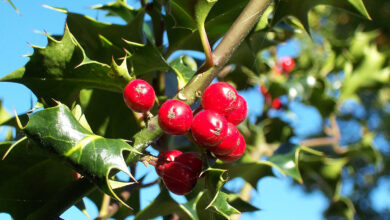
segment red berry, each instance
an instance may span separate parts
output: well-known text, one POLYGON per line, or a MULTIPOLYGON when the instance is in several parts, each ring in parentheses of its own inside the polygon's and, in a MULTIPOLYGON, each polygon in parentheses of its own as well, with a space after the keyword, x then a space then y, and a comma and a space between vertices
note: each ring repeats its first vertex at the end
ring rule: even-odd
POLYGON ((162 176, 164 170, 167 163, 175 161, 175 158, 182 154, 182 152, 177 150, 168 150, 170 151, 166 151, 159 154, 157 163, 155 167, 156 171, 159 176, 162 176))
POLYGON ((279 98, 275 98, 272 102, 272 106, 271 104, 272 108, 273 108, 277 110, 281 109, 282 108, 282 104, 279 98))
POLYGON ((194 117, 191 128, 192 135, 197 142, 203 145, 210 146, 214 146, 219 144, 225 139, 228 125, 227 121, 224 116, 214 111, 210 110, 204 110, 199 113, 194 117))
POLYGON ((170 150, 159 154, 156 167, 156 171, 158 175, 162 178, 167 188, 172 192, 176 194, 183 195, 188 194, 192 189, 195 185, 200 174, 202 169, 202 162, 199 154, 193 152, 183 153, 177 150, 170 150))
POLYGON ((244 138, 240 133, 239 136, 239 142, 240 142, 236 149, 232 152, 226 155, 220 155, 216 154, 216 157, 224 162, 233 162, 239 159, 244 154, 246 146, 246 143, 244 138))
POLYGON ((237 125, 244 121, 247 115, 248 111, 247 103, 245 99, 242 96, 238 95, 237 104, 237 109, 235 110, 231 113, 226 116, 227 120, 235 125, 237 125))
POLYGON ((189 193, 193 189, 196 184, 197 180, 197 177, 195 173, 191 171, 188 167, 180 163, 173 162, 168 164, 167 165, 164 170, 163 175, 161 176, 168 190, 176 194, 181 195, 185 195, 189 193))
POLYGON ((163 131, 171 135, 182 135, 186 133, 190 129, 192 122, 193 117, 191 108, 185 103, 181 101, 177 100, 168 100, 163 104, 159 110, 158 115, 158 120, 159 124, 163 131))
POLYGON ((239 141, 240 134, 238 130, 235 126, 235 125, 229 122, 228 123, 228 128, 226 137, 223 142, 215 146, 207 147, 209 150, 215 154, 221 155, 225 155, 230 153, 235 150, 240 142, 239 141))
POLYGON ((201 103, 204 109, 209 110, 213 110, 224 115, 228 114, 235 110, 237 107, 237 96, 238 96, 237 92, 235 88, 229 84, 225 82, 218 82, 211 85, 205 90, 203 95, 202 96, 201 103))
POLYGON ((140 79, 136 79, 127 84, 127 85, 124 90, 123 94, 124 100, 127 106, 134 111, 143 113, 148 111, 153 107, 155 99, 155 93, 151 85, 149 84, 145 81, 140 79))
POLYGON ((264 85, 260 85, 259 88, 260 92, 264 95, 262 96, 265 96, 269 93, 267 89, 264 85))
POLYGON ((283 71, 283 72, 288 73, 289 73, 293 70, 295 66, 295 62, 293 58, 286 56, 288 57, 283 57, 280 61, 283 71))
POLYGON ((186 152, 176 157, 175 162, 180 163, 186 166, 193 171, 196 176, 198 177, 200 174, 202 170, 202 162, 200 154, 193 152, 186 152))

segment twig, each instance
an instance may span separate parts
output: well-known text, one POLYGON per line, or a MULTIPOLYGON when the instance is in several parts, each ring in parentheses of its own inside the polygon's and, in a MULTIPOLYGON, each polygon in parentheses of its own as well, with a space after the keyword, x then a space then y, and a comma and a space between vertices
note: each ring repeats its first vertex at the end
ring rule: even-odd
POLYGON ((104 220, 108 218, 109 211, 108 211, 109 209, 111 198, 109 195, 103 193, 102 205, 101 205, 98 217, 94 220, 104 220))
POLYGON ((329 117, 330 123, 330 127, 324 127, 324 130, 326 134, 330 136, 331 137, 323 137, 304 140, 300 142, 300 144, 309 147, 318 147, 322 146, 331 145, 332 146, 334 151, 339 154, 345 153, 345 151, 347 151, 339 146, 339 142, 341 138, 341 134, 338 126, 336 116, 333 115, 329 117))

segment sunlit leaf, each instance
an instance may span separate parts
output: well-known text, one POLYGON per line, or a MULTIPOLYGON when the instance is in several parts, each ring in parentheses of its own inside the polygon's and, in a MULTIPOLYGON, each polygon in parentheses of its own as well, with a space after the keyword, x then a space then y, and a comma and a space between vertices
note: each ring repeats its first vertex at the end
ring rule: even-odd
POLYGON ((130 75, 123 71, 119 72, 114 68, 116 64, 112 67, 109 65, 90 60, 85 54, 83 50, 70 32, 66 27, 65 33, 62 39, 58 41, 48 36, 49 43, 47 47, 43 48, 34 46, 34 54, 30 57, 30 61, 23 67, 8 75, 0 79, 0 81, 15 82, 23 84, 30 88, 39 99, 44 99, 47 103, 54 99, 59 100, 70 105, 76 99, 80 89, 85 88, 98 88, 104 90, 122 93, 125 86, 130 79, 130 75))
POLYGON ((275 7, 276 9, 275 14, 272 23, 274 24, 278 23, 280 20, 288 16, 293 16, 297 18, 309 34, 310 30, 308 17, 309 11, 313 8, 318 5, 329 5, 340 8, 348 10, 354 9, 356 11, 366 18, 371 19, 366 9, 362 0, 341 0, 337 1, 329 0, 278 0, 275 7))
POLYGON ((33 113, 30 117, 28 123, 23 129, 29 139, 33 140, 43 148, 49 152, 53 152, 58 158, 63 158, 81 174, 89 178, 106 193, 112 196, 127 206, 114 192, 113 188, 109 182, 109 178, 110 172, 115 170, 123 172, 132 177, 123 158, 123 152, 131 153, 129 157, 134 157, 137 153, 124 141, 120 139, 109 139, 95 135, 83 127, 74 117, 68 108, 62 104, 58 104, 57 106, 33 113))

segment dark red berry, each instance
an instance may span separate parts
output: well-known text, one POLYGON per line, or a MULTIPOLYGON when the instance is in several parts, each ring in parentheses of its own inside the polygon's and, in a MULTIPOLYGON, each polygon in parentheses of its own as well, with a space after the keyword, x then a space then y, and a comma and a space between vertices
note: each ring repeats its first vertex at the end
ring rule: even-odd
POLYGON ((158 155, 158 159, 157 163, 155 167, 156 171, 159 176, 162 176, 164 170, 166 165, 167 164, 176 160, 174 159, 183 153, 182 152, 177 150, 170 150, 168 151, 163 152, 158 155))
POLYGON ((283 72, 288 73, 289 73, 293 70, 295 66, 295 62, 293 58, 286 56, 288 57, 283 57, 280 61, 282 68, 283 72))
POLYGON ((217 155, 216 153, 216 157, 224 162, 233 162, 241 158, 245 151, 246 145, 246 143, 244 138, 240 133, 239 136, 239 142, 240 142, 236 149, 232 152, 226 155, 217 155))
POLYGON ((231 113, 226 116, 227 120, 235 125, 237 125, 244 121, 247 115, 248 111, 247 103, 245 99, 242 96, 238 95, 237 104, 237 109, 236 109, 231 113))
POLYGON ((260 85, 259 88, 259 89, 263 96, 265 96, 269 93, 267 89, 264 85, 260 85))
POLYGON ((239 141, 239 132, 235 125, 229 122, 228 123, 228 128, 226 137, 223 142, 215 146, 207 147, 209 150, 215 154, 221 155, 225 155, 230 153, 235 150, 240 142, 239 141))
POLYGON ((168 100, 163 104, 159 110, 158 115, 158 120, 159 124, 163 131, 171 135, 182 135, 186 133, 190 129, 192 122, 193 117, 191 108, 185 103, 181 101, 177 100, 168 100))
POLYGON ((227 121, 224 116, 214 111, 210 110, 203 110, 194 117, 191 128, 192 135, 197 142, 203 145, 214 146, 220 143, 225 139, 228 125, 227 121))
POLYGON ((200 174, 202 170, 202 162, 200 154, 193 152, 186 152, 176 157, 175 162, 180 163, 186 166, 193 171, 196 176, 198 177, 200 174))
POLYGON ((173 162, 168 164, 167 164, 165 168, 162 176, 161 176, 168 190, 176 194, 181 195, 185 195, 189 193, 193 189, 196 184, 197 180, 197 178, 196 174, 189 169, 188 166, 183 165, 182 163, 173 162))
POLYGON ((124 100, 127 106, 134 111, 143 113, 148 111, 153 107, 155 99, 155 93, 151 85, 149 84, 145 81, 140 79, 136 79, 127 84, 127 85, 124 90, 123 94, 124 100))
POLYGON ((272 96, 268 90, 267 90, 265 86, 261 85, 260 86, 260 91, 263 95, 264 96, 265 102, 267 105, 271 105, 272 101, 272 96))
POLYGON ((193 152, 183 153, 177 150, 171 150, 160 153, 156 166, 156 171, 158 175, 162 178, 167 188, 172 192, 176 194, 183 195, 188 194, 193 188, 196 184, 202 169, 202 162, 201 158, 199 154, 193 152))
POLYGON ((224 115, 228 114, 235 110, 237 107, 237 96, 238 96, 237 92, 235 88, 229 84, 225 82, 218 82, 209 86, 204 92, 202 96, 201 103, 203 108, 207 110, 213 110, 224 115))
POLYGON ((282 104, 279 98, 275 98, 272 102, 272 106, 271 104, 272 108, 273 108, 277 110, 281 109, 282 108, 282 104))

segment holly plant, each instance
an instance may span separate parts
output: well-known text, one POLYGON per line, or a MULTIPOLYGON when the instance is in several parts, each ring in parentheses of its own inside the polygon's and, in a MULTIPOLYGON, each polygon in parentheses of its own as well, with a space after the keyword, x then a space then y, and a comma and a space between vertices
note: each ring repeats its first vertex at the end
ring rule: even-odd
POLYGON ((0 125, 11 131, 0 143, 0 171, 0 212, 8 213, 15 219, 56 219, 73 205, 87 214, 82 198, 88 197, 99 209, 98 219, 124 219, 131 215, 136 219, 149 219, 161 216, 165 219, 237 219, 246 212, 262 212, 259 204, 251 203, 251 189, 259 190, 256 184, 265 177, 287 176, 306 191, 320 190, 329 202, 324 214, 329 219, 363 219, 390 216, 361 201, 370 196, 381 178, 388 176, 390 136, 389 128, 390 30, 387 25, 390 5, 380 0, 140 0, 140 6, 136 7, 122 0, 96 5, 91 8, 123 20, 122 24, 112 24, 54 6, 44 6, 66 16, 63 35, 46 35, 48 43, 45 47, 32 45, 33 53, 25 65, 1 78, 0 82, 12 82, 24 85, 34 93, 38 101, 32 109, 24 114, 13 115, 0 106, 0 125), (140 190, 152 185, 159 185, 159 194, 142 210, 140 190), (151 182, 145 181, 145 177, 134 178, 148 166, 154 166, 158 178, 151 182), (226 182, 242 178, 245 182, 238 191, 225 186, 226 182), (353 190, 349 193, 341 190, 347 181, 353 190), (183 195, 185 202, 177 202, 172 194, 183 195), (281 52, 286 46, 295 47, 290 54, 281 52), (248 93, 255 94, 258 99, 250 97, 248 93))

